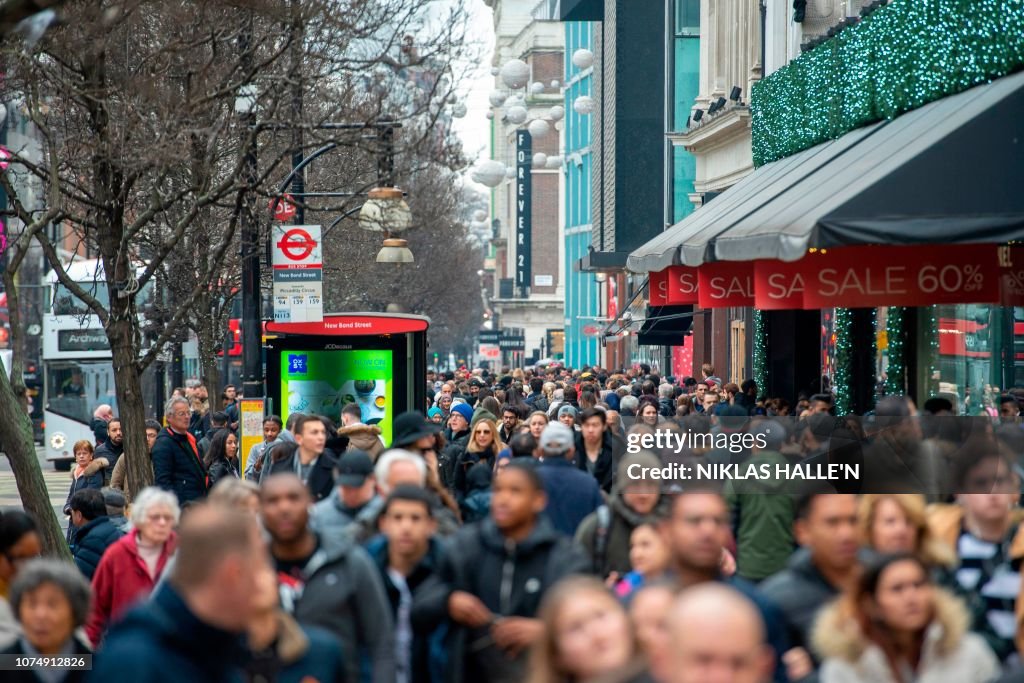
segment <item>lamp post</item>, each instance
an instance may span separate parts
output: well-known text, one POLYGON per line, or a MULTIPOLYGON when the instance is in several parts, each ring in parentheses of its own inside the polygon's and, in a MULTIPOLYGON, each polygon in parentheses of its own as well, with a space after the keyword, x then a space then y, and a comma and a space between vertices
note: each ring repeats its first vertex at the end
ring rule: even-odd
POLYGON ((246 146, 244 159, 245 177, 247 190, 240 215, 242 320, 241 336, 243 361, 242 394, 248 398, 260 397, 264 395, 261 351, 262 343, 259 242, 259 225, 254 211, 255 189, 258 179, 256 126, 256 86, 249 84, 239 90, 235 103, 235 109, 244 123, 243 142, 246 146))

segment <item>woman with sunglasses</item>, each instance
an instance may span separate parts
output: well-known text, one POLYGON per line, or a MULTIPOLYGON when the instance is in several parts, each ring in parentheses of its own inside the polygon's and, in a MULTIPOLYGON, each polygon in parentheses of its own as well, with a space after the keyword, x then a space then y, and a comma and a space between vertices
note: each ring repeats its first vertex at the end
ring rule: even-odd
POLYGON ((505 447, 501 440, 496 421, 487 417, 480 417, 471 427, 469 439, 465 450, 456 467, 455 488, 460 501, 468 494, 468 488, 466 474, 469 469, 477 463, 484 462, 493 470, 498 455, 505 447))

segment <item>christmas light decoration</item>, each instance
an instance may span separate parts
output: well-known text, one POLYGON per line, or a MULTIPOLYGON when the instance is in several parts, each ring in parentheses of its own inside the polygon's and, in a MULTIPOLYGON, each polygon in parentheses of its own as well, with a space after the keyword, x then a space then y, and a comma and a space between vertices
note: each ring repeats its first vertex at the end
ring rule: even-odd
POLYGON ((888 307, 886 327, 888 342, 888 355, 887 378, 885 388, 886 395, 904 395, 906 383, 906 356, 905 344, 906 334, 904 317, 905 307, 888 307))
POLYGON ((892 0, 754 85, 751 102, 754 164, 759 166, 791 155, 875 121, 892 118, 923 105, 1024 68, 1024 3, 1017 0, 892 0))
POLYGON ((845 308, 837 308, 834 315, 835 345, 835 374, 833 380, 834 403, 837 416, 845 416, 853 411, 851 388, 852 340, 851 330, 853 322, 853 313, 851 309, 845 308))
POLYGON ((757 384, 759 393, 767 394, 767 337, 765 327, 765 312, 758 310, 754 310, 753 368, 754 373, 753 378, 757 384))

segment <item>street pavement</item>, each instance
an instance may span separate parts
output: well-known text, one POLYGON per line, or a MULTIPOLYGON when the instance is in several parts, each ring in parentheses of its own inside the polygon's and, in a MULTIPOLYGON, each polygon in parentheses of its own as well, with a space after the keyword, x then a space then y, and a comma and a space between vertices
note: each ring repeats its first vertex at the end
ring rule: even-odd
MULTIPOLYGON (((60 522, 62 529, 66 529, 68 519, 63 513, 63 508, 71 482, 71 472, 59 472, 54 469, 53 465, 45 460, 45 451, 41 446, 37 446, 36 450, 51 503, 60 522)), ((10 464, 6 456, 0 456, 0 509, 7 508, 22 508, 21 500, 10 464)))

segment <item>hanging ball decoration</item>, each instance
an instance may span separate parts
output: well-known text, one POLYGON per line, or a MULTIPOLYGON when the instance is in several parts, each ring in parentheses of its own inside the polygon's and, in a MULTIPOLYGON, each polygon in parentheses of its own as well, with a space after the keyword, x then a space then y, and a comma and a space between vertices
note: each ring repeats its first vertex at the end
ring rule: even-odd
POLYGON ((533 155, 532 166, 535 168, 542 168, 546 167, 548 159, 547 155, 543 153, 537 153, 533 155))
POLYGON ((466 104, 460 102, 455 104, 452 109, 452 114, 454 118, 462 118, 466 116, 468 111, 466 104))
POLYGON ((491 188, 498 186, 505 178, 506 168, 501 162, 493 160, 486 160, 481 162, 472 170, 471 177, 473 181, 491 188))
POLYGON ((547 121, 540 119, 535 119, 528 124, 528 129, 532 137, 537 138, 543 137, 550 132, 550 126, 547 121))
POLYGON ((473 217, 475 222, 480 223, 486 221, 488 215, 487 211, 481 209, 476 211, 475 210, 473 217))
POLYGON ((513 89, 517 89, 525 87, 529 81, 530 72, 530 68, 524 61, 517 59, 512 59, 507 62, 501 67, 500 74, 502 80, 506 86, 513 89))
POLYGON ((498 76, 500 73, 500 69, 497 67, 492 67, 490 70, 491 75, 494 76, 498 76))
POLYGON ((545 167, 549 169, 557 169, 562 167, 563 163, 563 157, 559 156, 550 156, 547 160, 545 167))
POLYGON ((504 91, 496 89, 490 92, 488 96, 489 102, 493 107, 497 107, 501 106, 505 103, 507 96, 504 91))
POLYGON ((591 114, 595 108, 594 100, 590 96, 584 95, 576 98, 573 104, 573 108, 578 114, 585 115, 591 114))
POLYGON ((449 96, 448 100, 448 104, 456 104, 459 100, 457 94, 453 93, 449 96))
POLYGON ((549 85, 553 89, 558 89, 562 86, 559 80, 552 80, 549 85))
POLYGON ((487 111, 485 115, 488 120, 493 120, 495 116, 494 112, 489 110, 490 111, 487 111))
POLYGON ((506 111, 506 117, 509 122, 515 125, 523 124, 528 118, 528 113, 526 108, 520 105, 515 105, 510 107, 506 111))
POLYGON ((530 91, 534 96, 539 95, 544 93, 545 87, 542 82, 537 81, 532 83, 530 87, 530 91))
POLYGON ((582 48, 575 51, 572 56, 572 62, 577 68, 583 70, 592 67, 594 62, 594 56, 593 52, 584 48, 582 48))
POLYGON ((506 177, 509 179, 515 179, 517 174, 517 169, 514 167, 510 167, 506 169, 506 177))
POLYGON ((560 105, 556 105, 551 107, 549 111, 548 116, 552 121, 558 121, 564 118, 565 113, 565 109, 560 105))

